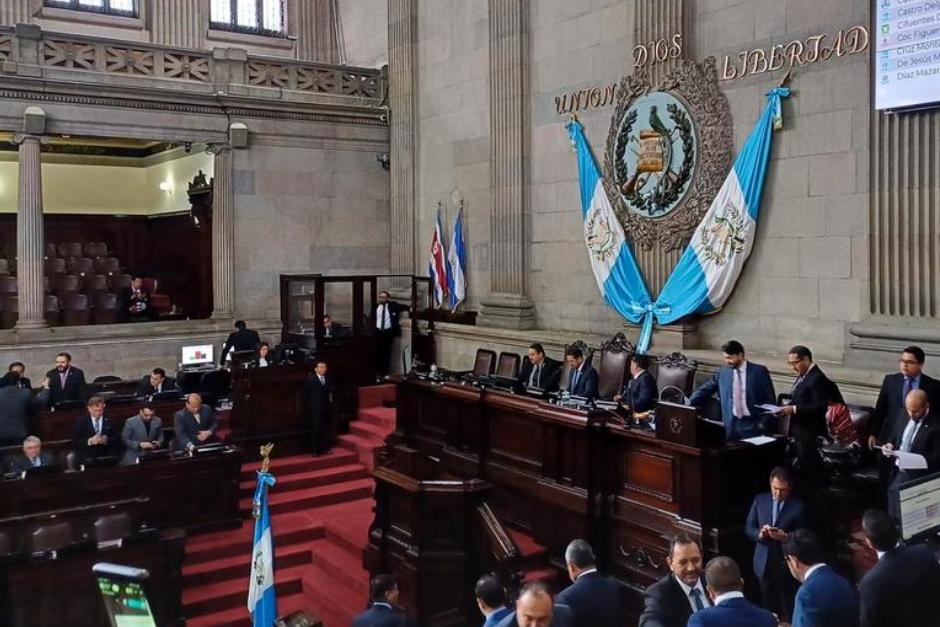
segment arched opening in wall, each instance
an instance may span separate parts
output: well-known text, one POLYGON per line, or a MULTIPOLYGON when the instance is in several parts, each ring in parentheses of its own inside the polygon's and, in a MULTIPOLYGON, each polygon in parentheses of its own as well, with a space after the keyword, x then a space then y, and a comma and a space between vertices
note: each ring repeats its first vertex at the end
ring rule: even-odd
MULTIPOLYGON (((213 160, 202 144, 180 141, 64 136, 49 136, 41 148, 44 246, 43 288, 45 316, 50 325, 71 325, 209 318, 212 306, 212 251, 211 220, 213 160)), ((0 316, 3 328, 11 328, 17 320, 17 263, 18 149, 11 132, 0 132, 0 316)))

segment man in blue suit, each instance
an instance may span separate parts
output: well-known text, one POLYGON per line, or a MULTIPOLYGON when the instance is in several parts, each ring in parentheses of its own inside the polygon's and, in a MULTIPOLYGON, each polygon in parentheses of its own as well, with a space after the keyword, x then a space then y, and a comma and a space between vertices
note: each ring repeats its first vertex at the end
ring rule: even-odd
POLYGON ((572 346, 567 349, 565 357, 570 369, 568 385, 567 389, 570 395, 592 399, 596 399, 598 395, 598 373, 592 366, 586 363, 583 353, 580 348, 572 346))
POLYGON ((742 591, 744 582, 739 567, 733 559, 719 555, 711 560, 705 570, 705 577, 708 593, 714 605, 693 613, 688 622, 688 627, 777 627, 778 623, 773 614, 755 605, 746 599, 742 591))
POLYGON ((389 574, 379 574, 371 580, 370 585, 371 605, 368 610, 358 615, 353 619, 352 627, 411 627, 412 623, 407 614, 397 606, 399 591, 397 582, 394 576, 389 574))
POLYGON ((645 414, 655 408, 659 395, 655 378, 649 372, 649 356, 634 354, 630 360, 630 379, 619 394, 614 397, 615 401, 624 403, 634 414, 645 414))
POLYGON ((789 569, 794 578, 802 582, 796 597, 792 627, 858 627, 860 610, 858 593, 852 584, 823 562, 824 553, 819 536, 807 529, 800 529, 790 534, 782 546, 789 569))
POLYGON ((746 360, 745 350, 742 344, 736 340, 730 340, 721 347, 724 354, 724 365, 707 381, 694 392, 690 399, 690 404, 699 407, 704 406, 707 400, 717 392, 719 396, 727 440, 731 441, 761 435, 765 431, 760 420, 771 420, 770 414, 757 406, 764 404, 774 404, 776 400, 775 392, 768 370, 765 366, 746 360))
POLYGON ((575 624, 596 627, 622 627, 624 620, 623 610, 624 590, 621 584, 612 579, 604 577, 597 571, 595 556, 589 543, 582 539, 575 539, 566 548, 565 557, 568 573, 573 583, 557 595, 557 602, 569 606, 573 614, 575 624))
POLYGON ((498 576, 494 574, 487 574, 480 577, 475 586, 474 592, 478 607, 485 618, 482 627, 494 627, 511 613, 511 609, 506 606, 507 600, 506 591, 498 576))
POLYGON ((575 623, 570 608, 562 603, 554 604, 550 590, 542 581, 530 581, 522 586, 516 605, 516 610, 497 625, 497 627, 581 627, 580 623, 575 623))
POLYGON ((770 492, 759 494, 754 499, 747 518, 745 532, 755 544, 753 563, 754 574, 758 578, 762 595, 762 605, 784 619, 792 615, 794 598, 797 586, 784 563, 781 543, 793 532, 809 525, 808 511, 804 503, 793 494, 794 475, 787 467, 782 466, 772 469, 770 477, 770 492))

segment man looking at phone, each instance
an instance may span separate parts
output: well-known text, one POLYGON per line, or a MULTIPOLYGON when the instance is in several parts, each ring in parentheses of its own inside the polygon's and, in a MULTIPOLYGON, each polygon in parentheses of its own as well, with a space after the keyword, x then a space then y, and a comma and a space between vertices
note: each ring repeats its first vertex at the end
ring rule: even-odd
POLYGON ((770 475, 770 492, 758 494, 753 501, 746 523, 746 533, 755 544, 753 570, 760 583, 763 606, 778 615, 780 619, 788 622, 792 615, 795 595, 797 588, 796 581, 791 577, 784 559, 782 544, 791 532, 809 526, 808 512, 804 503, 793 494, 793 475, 789 468, 781 466, 773 469, 770 475))

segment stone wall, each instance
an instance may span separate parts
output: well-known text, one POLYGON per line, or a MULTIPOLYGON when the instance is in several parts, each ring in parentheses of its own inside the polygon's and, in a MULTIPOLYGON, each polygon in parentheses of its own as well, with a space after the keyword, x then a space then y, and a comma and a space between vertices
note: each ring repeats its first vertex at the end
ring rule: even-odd
POLYGON ((343 62, 362 67, 381 67, 388 64, 388 0, 339 0, 338 6, 339 22, 339 44, 344 55, 343 62))
MULTIPOLYGON (((863 53, 795 69, 791 86, 795 93, 785 106, 785 129, 776 136, 755 251, 734 294, 723 311, 700 322, 697 342, 702 348, 715 347, 732 335, 756 350, 777 354, 796 342, 808 342, 823 359, 839 361, 843 358, 847 326, 862 316, 868 281, 868 230, 869 54, 863 53)), ((631 70, 635 3, 631 0, 597 0, 582 2, 543 0, 530 3, 530 52, 531 136, 529 140, 527 254, 529 293, 536 305, 538 328, 610 335, 624 323, 601 299, 582 243, 576 163, 553 97, 587 87, 609 85, 631 70)), ((418 199, 416 267, 425 267, 435 205, 457 189, 467 198, 470 308, 476 308, 489 291, 489 174, 486 3, 485 0, 419 2, 418 199)), ((686 0, 685 55, 696 60, 761 47, 868 23, 868 3, 854 0, 686 0)), ((722 83, 734 117, 735 151, 752 128, 764 101, 763 94, 781 78, 780 71, 722 83)), ((580 113, 587 137, 598 157, 602 157, 613 107, 580 113)))

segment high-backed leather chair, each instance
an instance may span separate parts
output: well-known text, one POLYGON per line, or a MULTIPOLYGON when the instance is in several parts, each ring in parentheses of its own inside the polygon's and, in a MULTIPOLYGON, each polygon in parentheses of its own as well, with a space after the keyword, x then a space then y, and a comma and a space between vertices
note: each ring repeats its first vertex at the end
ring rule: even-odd
POLYGON ((116 293, 125 288, 130 288, 133 278, 128 274, 115 274, 110 276, 110 282, 111 290, 116 293))
POLYGON ((91 274, 93 275, 86 276, 84 280, 84 288, 86 292, 93 294, 108 291, 108 283, 107 276, 100 274, 91 274))
POLYGON ((67 268, 70 273, 81 276, 89 275, 92 273, 94 264, 92 258, 82 257, 74 257, 67 260, 67 268))
POLYGON ((44 255, 46 258, 58 256, 57 255, 56 247, 54 243, 46 242, 44 245, 44 255))
MULTIPOLYGON (((584 341, 579 339, 573 342, 565 347, 565 353, 570 348, 579 348, 583 355, 586 364, 591 365, 593 358, 593 351, 584 341)), ((560 390, 564 391, 567 390, 570 377, 570 367, 567 362, 567 359, 562 355, 563 363, 561 378, 559 385, 560 390)))
POLYGON ((96 542, 105 542, 122 538, 129 536, 132 532, 132 522, 130 516, 127 512, 121 512, 119 513, 103 515, 97 518, 94 523, 94 530, 96 542))
POLYGON ((142 289, 149 294, 151 307, 156 313, 161 314, 169 313, 172 309, 169 295, 158 293, 159 282, 157 278, 142 277, 142 289))
POLYGON ((50 327, 59 326, 61 323, 61 315, 58 296, 50 294, 44 294, 44 317, 50 327))
POLYGON ((86 242, 83 246, 83 251, 86 256, 91 258, 106 257, 108 253, 107 245, 103 242, 86 242))
POLYGON ((96 258, 94 262, 95 270, 99 273, 107 275, 119 273, 120 271, 120 263, 118 259, 113 257, 102 257, 100 258, 96 258))
POLYGON ((231 391, 231 376, 229 370, 213 370, 205 373, 201 376, 199 384, 199 393, 205 403, 211 407, 215 406, 220 399, 228 396, 231 391))
POLYGON ((0 274, 7 275, 11 274, 10 267, 8 261, 4 258, 0 258, 0 274))
POLYGON ((0 320, 4 329, 9 329, 14 327, 18 319, 18 296, 9 294, 2 295, 2 313, 0 313, 0 320))
POLYGON ((59 257, 49 257, 44 260, 44 271, 45 275, 50 275, 67 274, 67 263, 66 259, 59 257))
POLYGON ((69 293, 63 299, 63 318, 65 326, 87 325, 91 323, 91 310, 90 310, 87 296, 83 294, 73 293, 69 293))
POLYGON ((618 332, 613 337, 601 344, 600 349, 600 360, 597 367, 598 371, 598 398, 608 400, 619 393, 629 372, 629 360, 636 351, 636 347, 628 341, 623 333, 618 332))
POLYGON ((497 359, 497 355, 494 351, 487 349, 478 349, 476 352, 472 374, 476 376, 488 376, 494 374, 497 359))
POLYGON ((69 544, 73 541, 73 529, 69 522, 63 521, 61 522, 44 524, 33 531, 31 535, 31 547, 32 551, 36 551, 57 550, 69 544))
POLYGON ((658 389, 662 391, 668 388, 677 388, 686 396, 692 395, 694 379, 698 364, 695 360, 691 360, 681 352, 674 352, 657 360, 657 370, 656 377, 658 389))
POLYGON ((7 294, 18 294, 18 285, 17 278, 13 276, 0 276, 0 295, 7 294))
POLYGON ((66 258, 73 257, 81 257, 83 253, 81 243, 77 242, 69 242, 65 243, 60 243, 57 248, 59 255, 66 258))
POLYGON ((119 318, 118 304, 118 300, 115 294, 108 292, 96 292, 94 298, 93 320, 94 324, 112 324, 118 322, 119 318))
POLYGON ((53 290, 61 299, 70 294, 75 294, 79 292, 81 288, 80 280, 76 275, 68 274, 57 274, 52 277, 52 284, 53 290))
POLYGON ((501 377, 514 378, 518 376, 520 367, 521 359, 518 354, 505 352, 500 352, 496 368, 496 375, 501 377))

